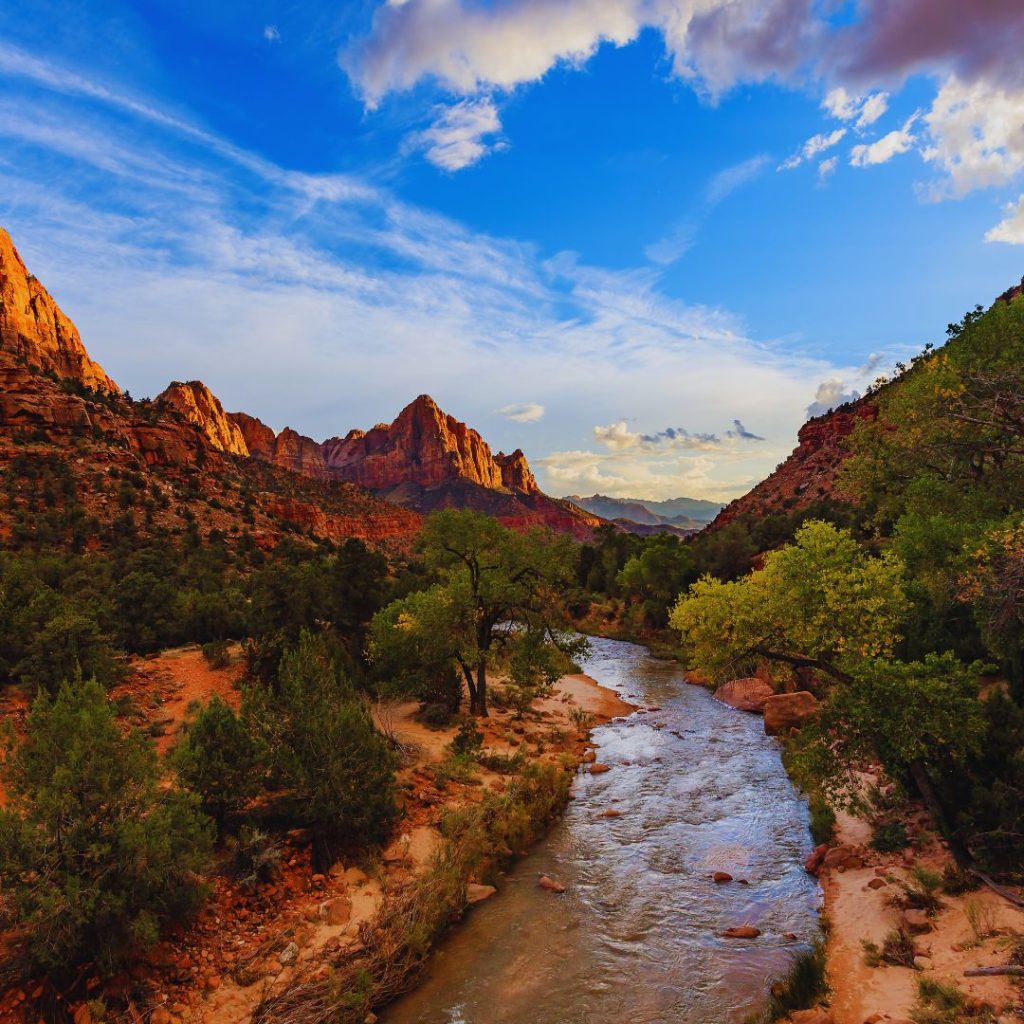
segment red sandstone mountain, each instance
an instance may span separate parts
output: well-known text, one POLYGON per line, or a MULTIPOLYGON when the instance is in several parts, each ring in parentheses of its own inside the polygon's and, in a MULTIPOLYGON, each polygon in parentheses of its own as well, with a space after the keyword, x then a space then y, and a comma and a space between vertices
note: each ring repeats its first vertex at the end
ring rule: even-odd
MULTIPOLYGON (((88 355, 74 326, 26 268, 7 234, 0 229, 0 465, 30 436, 40 445, 92 445, 92 461, 133 472, 136 466, 192 476, 200 468, 201 492, 218 493, 226 475, 266 487, 257 503, 269 520, 329 538, 407 536, 419 527, 418 513, 444 507, 467 507, 488 512, 514 528, 542 525, 583 537, 602 521, 582 510, 541 493, 522 452, 493 454, 478 432, 442 412, 429 396, 421 396, 403 410, 394 422, 319 443, 288 428, 277 434, 256 418, 241 413, 227 414, 218 398, 200 381, 174 382, 153 402, 132 402, 88 355), (358 512, 368 519, 362 524, 345 517, 358 512)), ((110 506, 100 487, 95 496, 98 510, 110 506)))
POLYGON ((73 323, 64 315, 48 292, 36 278, 29 274, 8 233, 0 227, 0 351, 8 353, 17 362, 55 375, 59 378, 72 378, 95 390, 119 393, 120 389, 98 364, 91 360, 73 323))
POLYGON ((803 508, 817 500, 836 496, 836 477, 848 455, 845 440, 862 420, 874 420, 877 415, 877 406, 867 396, 806 422, 798 431, 798 447, 771 475, 746 494, 727 505, 712 522, 710 529, 722 526, 743 515, 761 516, 803 508))
POLYGON ((357 484, 398 505, 426 513, 441 508, 471 508, 491 514, 514 528, 540 525, 586 537, 602 520, 569 503, 543 495, 521 450, 494 454, 478 432, 441 410, 430 396, 421 395, 403 410, 391 424, 379 424, 368 431, 352 430, 344 437, 334 437, 320 444, 287 428, 277 435, 259 420, 241 412, 228 416, 238 426, 252 457, 314 478, 343 480, 357 484))

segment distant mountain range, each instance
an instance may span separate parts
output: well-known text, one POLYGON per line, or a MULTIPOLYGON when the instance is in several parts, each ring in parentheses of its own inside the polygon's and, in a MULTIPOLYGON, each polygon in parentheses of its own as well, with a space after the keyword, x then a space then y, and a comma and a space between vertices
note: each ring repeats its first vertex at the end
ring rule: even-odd
POLYGON ((636 532, 658 532, 658 528, 664 528, 668 532, 687 532, 701 529, 715 518, 723 508, 723 504, 701 499, 682 497, 659 501, 635 498, 617 498, 598 494, 587 497, 575 495, 567 496, 566 500, 597 516, 614 521, 653 528, 636 532))

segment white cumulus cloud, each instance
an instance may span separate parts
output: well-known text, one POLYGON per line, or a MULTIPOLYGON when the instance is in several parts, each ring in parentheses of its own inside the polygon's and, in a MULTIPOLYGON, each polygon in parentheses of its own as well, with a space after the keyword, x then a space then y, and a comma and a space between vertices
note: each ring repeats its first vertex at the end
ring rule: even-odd
POLYGON ((986 234, 986 240, 992 242, 1002 242, 1011 244, 1024 245, 1024 195, 1022 195, 1016 204, 1010 204, 1007 208, 1007 217, 986 234))
POLYGON ((907 152, 914 146, 916 139, 911 129, 919 115, 913 114, 902 127, 891 132, 872 143, 857 145, 850 150, 850 164, 857 167, 868 167, 885 163, 897 156, 907 152))
POLYGON ((839 128, 829 133, 823 133, 817 134, 808 139, 800 149, 780 165, 780 170, 788 170, 796 168, 805 162, 832 148, 840 142, 847 134, 847 128, 839 128))

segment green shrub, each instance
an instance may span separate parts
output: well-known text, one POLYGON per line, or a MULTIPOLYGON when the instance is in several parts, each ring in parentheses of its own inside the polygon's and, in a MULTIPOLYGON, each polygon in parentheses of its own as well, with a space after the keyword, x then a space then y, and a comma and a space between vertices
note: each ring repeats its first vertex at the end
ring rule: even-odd
POLYGON ((979 888, 981 884, 976 875, 969 870, 961 868, 951 861, 943 868, 942 879, 942 888, 945 893, 952 896, 957 896, 972 892, 979 888))
POLYGON ((933 915, 944 906, 938 894, 944 882, 941 876, 919 865, 912 869, 911 874, 915 884, 909 885, 904 883, 902 886, 906 902, 909 906, 926 911, 929 915, 933 915))
POLYGON ((918 984, 918 998, 910 1018, 916 1024, 959 1024, 969 1021, 979 1024, 991 1024, 997 1019, 991 1008, 985 1005, 977 1007, 969 1007, 963 995, 953 982, 941 982, 931 978, 920 978, 918 984))
POLYGON ((204 893, 194 878, 206 865, 212 847, 212 829, 193 794, 161 787, 156 751, 138 730, 123 736, 99 682, 64 684, 54 698, 42 693, 34 703, 23 744, 8 738, 0 774, 10 800, 0 814, 0 878, 17 931, 19 950, 31 970, 62 970, 89 959, 108 971, 157 940, 161 924, 188 914, 198 906, 204 893))
POLYGON ((862 944, 865 951, 865 961, 869 966, 876 967, 883 963, 893 966, 914 967, 914 948, 912 938, 903 929, 894 929, 887 934, 880 949, 875 943, 862 939, 862 944))
POLYGON ((902 822, 885 822, 874 828, 870 846, 877 851, 886 853, 899 851, 907 847, 909 842, 905 826, 902 822))
POLYGON ((396 759, 373 722, 367 706, 341 672, 330 654, 330 646, 323 638, 302 630, 297 646, 283 654, 274 690, 257 684, 246 692, 244 712, 250 717, 265 748, 269 766, 286 791, 287 814, 295 823, 311 828, 315 834, 318 863, 328 862, 338 845, 360 845, 384 841, 396 813, 394 773, 396 759))
POLYGON ((221 697, 215 694, 189 725, 186 736, 172 754, 172 761, 184 785, 199 795, 204 810, 213 817, 221 831, 229 816, 240 811, 256 792, 260 782, 257 745, 249 728, 221 697))
POLYGON ((472 717, 467 717, 462 722, 456 734, 449 745, 451 752, 456 756, 464 754, 474 754, 480 750, 483 742, 483 734, 472 717))
POLYGON ((94 618, 77 609, 59 611, 36 631, 28 642, 24 657, 15 670, 21 681, 37 692, 44 691, 54 695, 64 683, 80 677, 97 679, 104 687, 109 687, 115 679, 116 667, 112 649, 94 618))
POLYGON ((809 800, 809 811, 810 815, 809 826, 812 837, 816 844, 830 843, 834 834, 836 819, 835 813, 824 798, 819 794, 814 794, 809 800))
POLYGON ((827 993, 826 965, 827 961, 824 941, 819 939, 811 949, 799 953, 794 957, 790 968, 785 978, 771 986, 769 1001, 766 1011, 760 1016, 759 1021, 775 1021, 787 1016, 791 1011, 810 1008, 817 1004, 827 993))
POLYGON ((229 642, 225 640, 219 640, 217 641, 211 641, 202 645, 202 654, 209 667, 213 669, 219 669, 227 667, 230 663, 229 642))

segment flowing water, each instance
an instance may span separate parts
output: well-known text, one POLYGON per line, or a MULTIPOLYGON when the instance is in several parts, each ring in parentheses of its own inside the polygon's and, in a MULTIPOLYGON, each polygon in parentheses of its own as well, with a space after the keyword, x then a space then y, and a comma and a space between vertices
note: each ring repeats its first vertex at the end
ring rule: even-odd
POLYGON ((584 670, 640 707, 660 707, 595 729, 599 761, 613 766, 609 774, 578 776, 567 815, 500 885, 500 894, 472 911, 439 947, 422 986, 384 1013, 384 1024, 728 1024, 739 1022, 762 1003, 767 986, 817 934, 818 888, 800 866, 810 847, 806 807, 787 780, 775 742, 764 736, 761 718, 721 706, 703 689, 685 684, 677 664, 655 658, 642 646, 596 638, 584 670), (721 938, 726 927, 752 923, 763 933, 753 941, 721 938), (535 882, 545 872, 568 886, 564 896, 541 890, 535 882), (749 882, 715 885, 710 874, 721 869, 749 882), (620 817, 600 817, 608 807, 621 811, 620 817))

